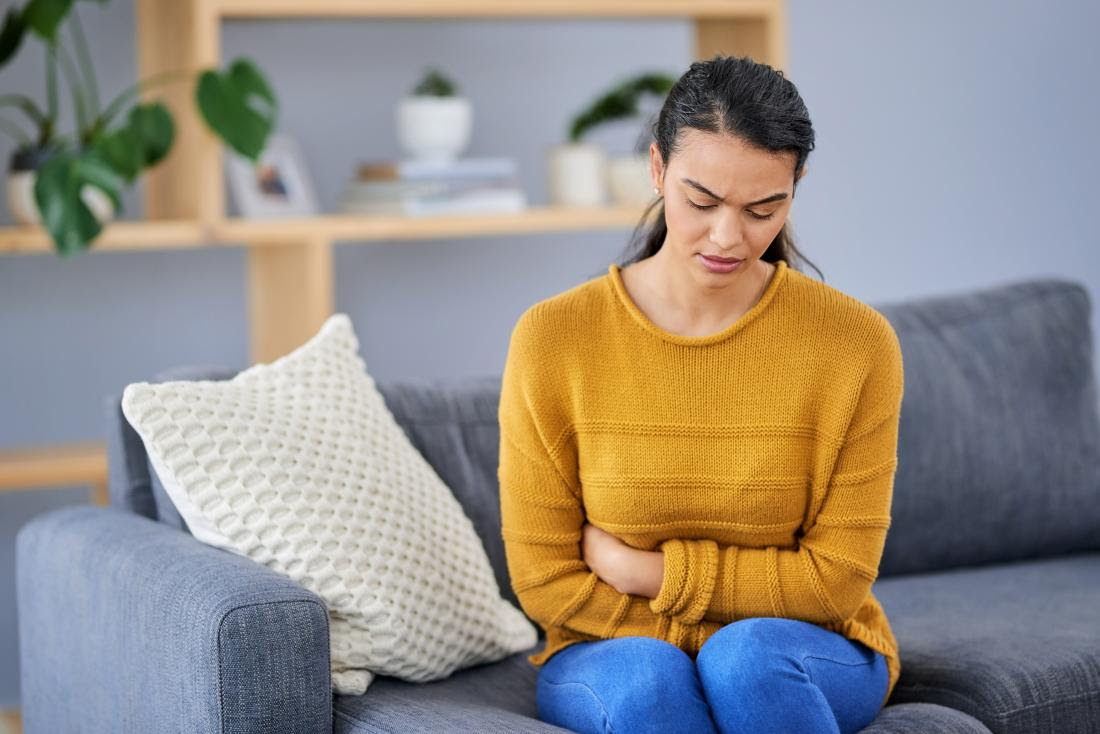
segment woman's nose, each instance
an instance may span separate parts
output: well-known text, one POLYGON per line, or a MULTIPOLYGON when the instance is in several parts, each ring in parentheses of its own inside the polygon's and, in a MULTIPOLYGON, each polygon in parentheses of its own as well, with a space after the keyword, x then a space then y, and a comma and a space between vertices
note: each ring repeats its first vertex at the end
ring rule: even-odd
POLYGON ((741 243, 742 233, 741 224, 736 214, 731 212, 725 212, 718 216, 710 232, 710 241, 716 246, 724 250, 730 250, 741 243))

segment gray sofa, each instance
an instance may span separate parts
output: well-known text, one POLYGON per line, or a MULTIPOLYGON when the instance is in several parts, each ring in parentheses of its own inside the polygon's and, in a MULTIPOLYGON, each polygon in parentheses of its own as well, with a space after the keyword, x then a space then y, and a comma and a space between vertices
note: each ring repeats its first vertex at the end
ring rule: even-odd
MULTIPOLYGON (((875 588, 899 639, 903 668, 895 693, 867 732, 1003 732, 1068 734, 1100 731, 1100 426, 1087 290, 1071 280, 1043 279, 876 307, 893 323, 902 343, 906 377, 891 527, 875 588)), ((153 474, 142 446, 111 397, 108 401, 111 508, 76 506, 46 512, 27 523, 17 536, 17 581, 23 718, 27 734, 66 732, 527 732, 564 731, 538 721, 534 698, 536 672, 522 652, 500 662, 465 669, 440 682, 415 684, 380 676, 362 696, 333 696, 330 689, 327 614, 321 599, 266 567, 192 539, 153 474)), ((379 385, 398 422, 462 502, 483 540, 502 592, 513 604, 500 534, 497 479, 499 376, 379 385)), ((235 370, 197 367, 157 376, 161 378, 228 378, 235 370)))

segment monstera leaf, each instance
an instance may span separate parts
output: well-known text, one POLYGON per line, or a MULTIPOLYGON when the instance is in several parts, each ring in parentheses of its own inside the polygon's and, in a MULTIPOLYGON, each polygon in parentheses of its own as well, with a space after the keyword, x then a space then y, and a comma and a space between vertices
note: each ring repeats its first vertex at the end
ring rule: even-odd
POLYGON ((211 129, 236 151, 254 162, 258 159, 274 126, 277 103, 275 95, 258 69, 246 59, 236 59, 224 74, 210 69, 201 74, 196 92, 196 100, 202 115, 211 129))
POLYGON ((5 16, 3 25, 0 29, 0 65, 4 64, 13 56, 20 46, 26 28, 21 11, 16 8, 9 8, 5 16))
POLYGON ((123 182, 122 178, 96 148, 90 148, 79 151, 60 149, 38 170, 34 188, 35 199, 45 227, 49 231, 59 253, 65 257, 86 248, 89 242, 101 233, 102 225, 83 200, 84 187, 98 189, 110 199, 116 213, 122 208, 119 190, 123 182))
MULTIPOLYGON (((24 31, 29 29, 48 41, 56 41, 57 29, 75 4, 75 0, 30 0, 21 11, 15 8, 9 9, 4 28, 5 33, 12 33, 11 39, 17 47, 24 31)), ((0 64, 5 60, 2 51, 5 47, 0 43, 0 64)), ((108 0, 93 0, 104 6, 108 0)), ((6 38, 0 33, 0 38, 6 38)))
POLYGON ((97 141, 95 147, 100 154, 128 184, 133 182, 142 169, 154 165, 165 157, 170 149, 174 138, 174 123, 170 113, 164 104, 157 102, 136 106, 131 109, 125 124, 97 141))

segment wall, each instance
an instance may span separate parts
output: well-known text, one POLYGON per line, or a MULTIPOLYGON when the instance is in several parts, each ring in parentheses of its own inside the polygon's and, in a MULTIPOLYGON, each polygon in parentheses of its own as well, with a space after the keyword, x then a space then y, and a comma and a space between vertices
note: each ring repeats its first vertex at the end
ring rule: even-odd
MULTIPOLYGON (((1100 293, 1093 176, 1100 163, 1094 139, 1100 104, 1091 92, 1100 53, 1089 32, 1100 24, 1100 7, 1086 1, 1053 3, 1058 11, 1041 11, 1032 3, 996 1, 902 3, 790 0, 791 75, 810 108, 819 140, 791 212, 801 248, 824 273, 825 281, 870 303, 983 287, 1045 275, 1073 278, 1100 293)), ((223 56, 248 55, 269 73, 282 102, 280 128, 297 136, 307 156, 322 208, 332 210, 358 161, 398 155, 392 120, 393 101, 412 86, 426 63, 447 68, 475 104, 474 135, 468 156, 516 156, 531 202, 546 203, 544 151, 562 139, 570 116, 618 77, 650 69, 679 75, 691 61, 692 28, 682 20, 505 21, 481 22, 233 22, 224 28, 223 56)), ((0 256, 0 446, 101 439, 102 396, 184 362, 247 366, 243 251, 212 248, 190 252, 98 253, 64 262, 53 256, 0 256)), ((375 379, 500 374, 511 324, 527 305, 604 271, 621 254, 627 231, 337 246, 336 308, 352 316, 368 367, 375 379)), ((0 706, 17 705, 18 685, 13 534, 27 519, 54 506, 86 500, 83 488, 0 495, 0 678, 0 706)), ((80 4, 104 98, 135 81, 132 3, 80 4)), ((25 48, 0 77, 0 91, 42 93, 41 51, 25 48)), ((640 129, 621 123, 595 136, 614 153, 629 152, 640 129)), ((140 216, 140 199, 133 190, 125 198, 127 216, 140 216)), ((12 146, 3 138, 0 159, 7 160, 12 146)))

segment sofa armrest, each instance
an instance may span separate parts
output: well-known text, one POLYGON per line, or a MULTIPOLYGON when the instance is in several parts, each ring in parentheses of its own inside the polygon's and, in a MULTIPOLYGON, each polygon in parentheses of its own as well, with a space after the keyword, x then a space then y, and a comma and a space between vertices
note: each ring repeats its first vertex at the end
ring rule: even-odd
POLYGON ((322 600, 290 579, 247 558, 203 544, 184 532, 117 508, 71 506, 39 514, 20 529, 16 541, 16 585, 20 650, 22 718, 26 732, 218 732, 222 733, 332 731, 332 713, 328 612, 322 600))

